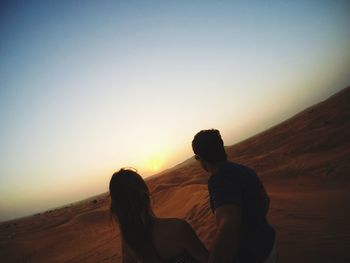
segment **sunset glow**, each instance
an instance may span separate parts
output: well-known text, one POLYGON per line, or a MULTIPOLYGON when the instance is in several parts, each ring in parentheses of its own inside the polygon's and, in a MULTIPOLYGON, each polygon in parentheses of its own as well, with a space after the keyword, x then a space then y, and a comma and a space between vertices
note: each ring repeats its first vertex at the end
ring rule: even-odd
POLYGON ((162 161, 159 156, 156 156, 152 157, 149 161, 149 166, 150 170, 153 170, 151 171, 156 172, 160 170, 162 166, 162 161))

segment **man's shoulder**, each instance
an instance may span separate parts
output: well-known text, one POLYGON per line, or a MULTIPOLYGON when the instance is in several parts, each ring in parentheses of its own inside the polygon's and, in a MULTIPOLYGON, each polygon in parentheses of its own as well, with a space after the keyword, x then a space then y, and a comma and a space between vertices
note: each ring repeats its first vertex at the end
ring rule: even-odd
POLYGON ((250 167, 244 164, 233 162, 227 162, 231 165, 230 166, 235 168, 238 169, 248 170, 252 170, 253 172, 253 168, 250 167))
POLYGON ((227 183, 235 180, 239 171, 239 164, 232 162, 225 162, 218 170, 218 171, 210 176, 208 181, 208 185, 220 183, 227 183))
POLYGON ((238 163, 232 162, 228 162, 228 166, 232 173, 236 173, 241 174, 241 173, 246 174, 246 173, 251 174, 256 174, 255 170, 252 168, 246 165, 238 163))
POLYGON ((255 171, 251 168, 245 165, 229 161, 228 161, 214 174, 210 176, 208 181, 208 185, 220 183, 225 183, 236 182, 237 180, 241 181, 242 180, 242 176, 249 175, 247 174, 252 175, 255 177, 256 175, 255 171))
POLYGON ((224 166, 221 166, 219 170, 209 178, 208 185, 209 194, 210 198, 210 204, 213 211, 219 207, 226 204, 233 204, 241 206, 243 201, 242 197, 243 193, 243 185, 240 174, 237 169, 237 163, 226 162, 224 166))
POLYGON ((230 161, 228 161, 218 170, 217 175, 221 175, 221 176, 233 174, 238 174, 250 172, 254 172, 255 171, 251 168, 245 165, 238 163, 230 161))

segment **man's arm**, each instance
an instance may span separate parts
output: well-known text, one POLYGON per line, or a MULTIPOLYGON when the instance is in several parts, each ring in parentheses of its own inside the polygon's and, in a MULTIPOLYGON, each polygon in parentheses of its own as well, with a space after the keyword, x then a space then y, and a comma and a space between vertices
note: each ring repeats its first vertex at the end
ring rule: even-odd
POLYGON ((179 232, 181 239, 181 245, 182 243, 184 248, 195 260, 196 258, 196 262, 207 263, 209 258, 209 253, 206 247, 205 246, 198 237, 196 233, 189 223, 185 221, 179 221, 181 222, 179 232))
POLYGON ((215 217, 218 227, 216 239, 212 248, 210 256, 209 263, 232 263, 236 257, 238 252, 240 234, 241 224, 241 210, 240 206, 233 204, 226 205, 219 206, 215 211, 215 217))

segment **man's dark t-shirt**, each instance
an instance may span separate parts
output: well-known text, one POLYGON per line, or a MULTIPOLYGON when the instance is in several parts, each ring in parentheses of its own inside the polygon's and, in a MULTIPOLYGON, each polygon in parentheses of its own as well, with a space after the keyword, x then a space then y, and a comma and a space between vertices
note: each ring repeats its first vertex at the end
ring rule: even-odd
POLYGON ((209 178, 208 185, 211 209, 214 210, 223 205, 232 204, 236 204, 242 208, 240 243, 238 253, 238 261, 241 263, 263 262, 272 249, 275 238, 275 231, 268 223, 266 217, 269 205, 269 199, 263 186, 259 178, 253 170, 245 166, 230 162, 225 162, 219 167, 218 171, 209 178))

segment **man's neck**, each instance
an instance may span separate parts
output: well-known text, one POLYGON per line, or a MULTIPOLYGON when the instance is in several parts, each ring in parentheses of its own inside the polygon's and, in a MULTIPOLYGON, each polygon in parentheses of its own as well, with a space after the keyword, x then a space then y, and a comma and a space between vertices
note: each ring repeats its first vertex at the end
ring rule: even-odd
POLYGON ((209 169, 209 173, 210 171, 211 175, 215 174, 223 164, 227 162, 227 160, 223 161, 221 161, 214 164, 210 164, 209 169))

